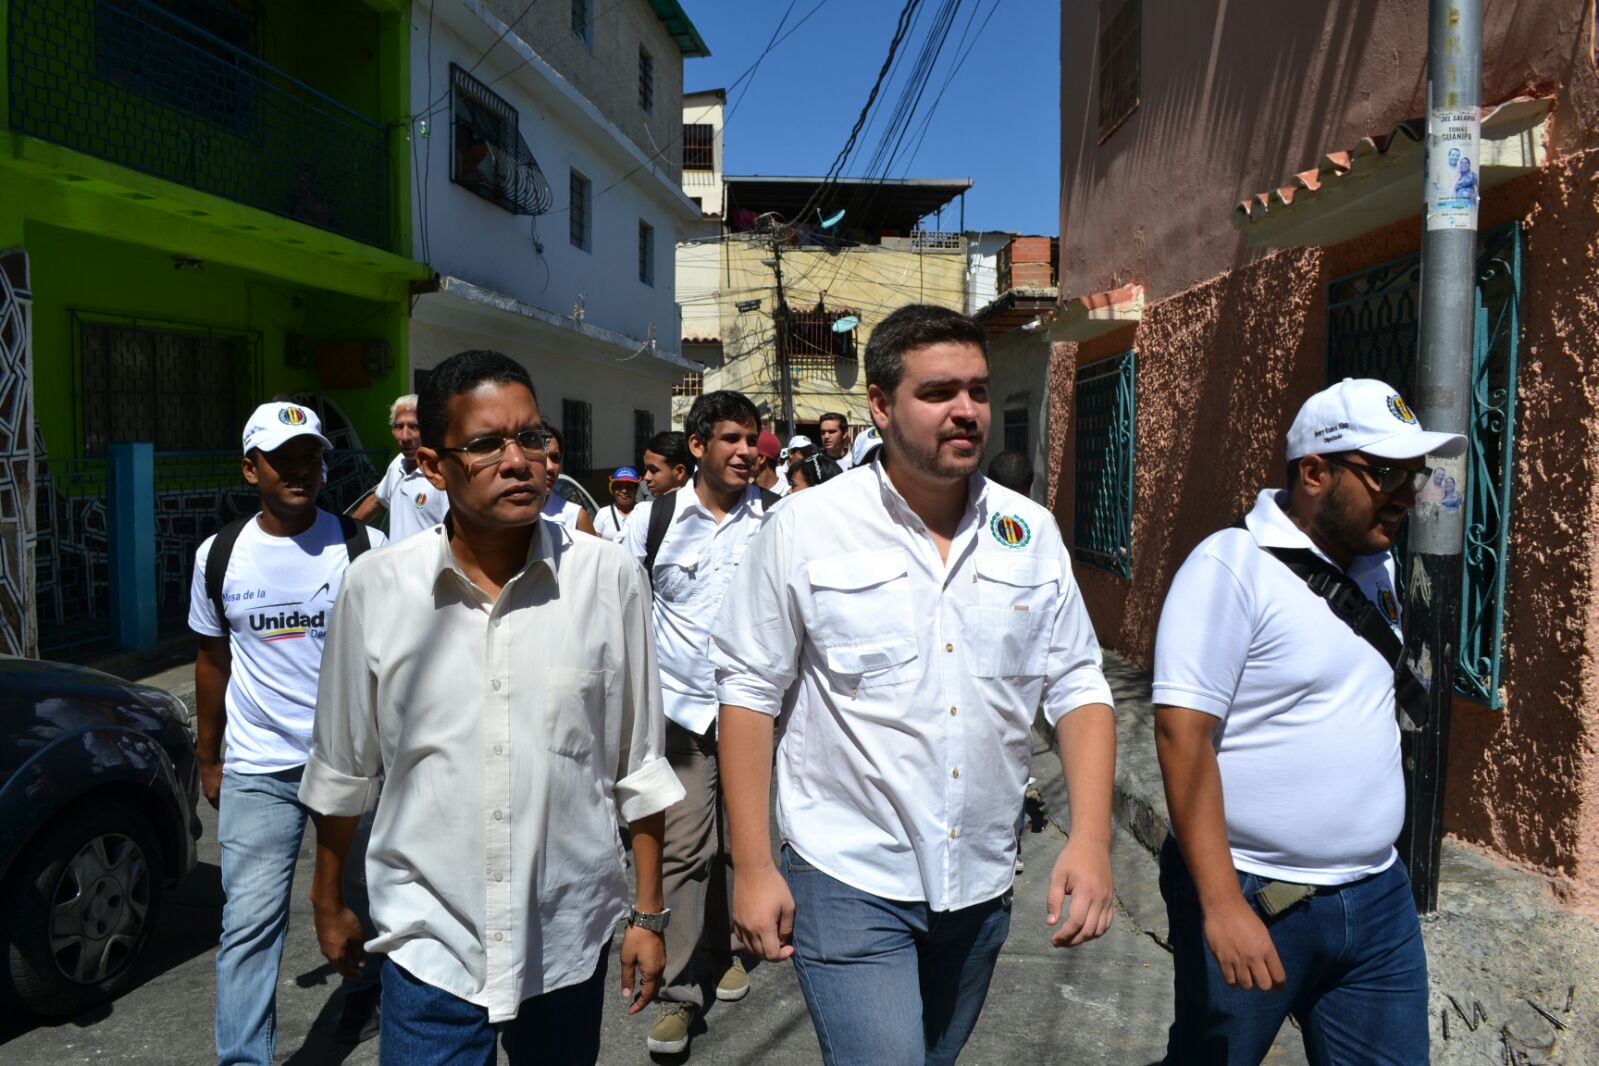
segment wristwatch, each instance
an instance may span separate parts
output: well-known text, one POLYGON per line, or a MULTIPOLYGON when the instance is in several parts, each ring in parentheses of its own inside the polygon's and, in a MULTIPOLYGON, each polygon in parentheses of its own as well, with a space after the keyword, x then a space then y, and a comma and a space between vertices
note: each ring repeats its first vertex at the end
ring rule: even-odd
POLYGON ((649 913, 641 912, 636 909, 631 909, 628 920, 628 926, 640 928, 653 933, 663 934, 668 926, 671 912, 669 908, 656 913, 649 913))

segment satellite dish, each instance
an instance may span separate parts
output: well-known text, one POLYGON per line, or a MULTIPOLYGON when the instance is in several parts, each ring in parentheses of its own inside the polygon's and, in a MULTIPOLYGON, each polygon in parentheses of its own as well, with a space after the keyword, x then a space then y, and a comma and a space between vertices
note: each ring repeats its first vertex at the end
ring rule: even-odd
POLYGON ((846 209, 841 209, 834 214, 823 219, 819 208, 818 210, 819 224, 821 228, 830 230, 836 226, 842 219, 845 215, 846 209))
POLYGON ((860 323, 859 317, 854 315, 846 315, 834 321, 831 328, 836 333, 847 333, 855 329, 860 323))

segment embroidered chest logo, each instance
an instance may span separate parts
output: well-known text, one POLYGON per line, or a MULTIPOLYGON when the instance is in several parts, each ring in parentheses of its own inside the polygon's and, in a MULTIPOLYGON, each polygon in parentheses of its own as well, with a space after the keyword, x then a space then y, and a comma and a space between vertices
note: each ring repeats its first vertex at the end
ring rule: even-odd
POLYGON ((279 420, 286 425, 296 426, 306 424, 307 418, 305 412, 294 406, 284 406, 278 413, 279 420))
POLYGON ((993 538, 1008 548, 1019 549, 1026 547, 1030 542, 1032 533, 1023 519, 1014 515, 995 514, 988 525, 993 538))
POLYGON ((415 506, 420 509, 425 506, 428 496, 424 491, 423 493, 418 493, 415 499, 415 506))
POLYGON ((1387 398, 1387 406, 1391 413, 1402 423, 1409 425, 1417 425, 1417 419, 1415 415, 1402 398, 1397 393, 1387 398))
POLYGON ((1399 617, 1397 602, 1394 593, 1387 588, 1381 588, 1378 595, 1379 605, 1384 617, 1391 623, 1397 622, 1399 617))

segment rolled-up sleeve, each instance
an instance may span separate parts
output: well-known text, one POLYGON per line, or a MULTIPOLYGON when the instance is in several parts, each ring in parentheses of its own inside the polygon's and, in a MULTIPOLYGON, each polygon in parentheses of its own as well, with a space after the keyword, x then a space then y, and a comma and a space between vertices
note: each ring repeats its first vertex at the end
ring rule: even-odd
POLYGON ((1065 715, 1080 707, 1091 704, 1113 705, 1113 696, 1103 673, 1101 649, 1090 618, 1071 572, 1070 559, 1062 550, 1062 577, 1050 642, 1042 707, 1046 722, 1053 728, 1065 715))
POLYGON ((623 622, 624 671, 621 730, 613 798, 622 819, 628 823, 664 810, 684 797, 685 791, 664 756, 664 715, 658 679, 658 668, 651 616, 652 606, 641 565, 623 566, 621 595, 623 622))
POLYGON ((781 712, 784 695, 797 677, 799 650, 806 632, 789 586, 790 563, 789 548, 794 532, 781 509, 768 520, 752 541, 729 586, 722 603, 722 619, 712 640, 711 655, 715 667, 719 703, 745 708, 775 717, 781 712))
POLYGON ((311 751, 298 794, 302 804, 324 815, 357 816, 375 808, 379 792, 381 763, 375 679, 368 665, 363 612, 367 599, 361 579, 360 560, 348 570, 331 615, 321 663, 311 751))

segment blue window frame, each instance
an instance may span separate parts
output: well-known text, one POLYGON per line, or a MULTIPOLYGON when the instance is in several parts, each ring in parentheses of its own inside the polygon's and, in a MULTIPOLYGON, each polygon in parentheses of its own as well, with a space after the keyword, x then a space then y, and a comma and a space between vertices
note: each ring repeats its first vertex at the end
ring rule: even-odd
MULTIPOLYGON (((1461 621, 1455 675, 1456 693, 1490 708, 1500 709, 1505 587, 1511 510, 1521 274, 1521 233, 1518 223, 1482 233, 1478 247, 1467 479, 1461 498, 1465 516, 1461 621)), ((1408 397, 1414 394, 1420 288, 1420 258, 1412 255, 1335 279, 1328 285, 1326 375, 1329 383, 1347 377, 1373 377, 1386 381, 1408 397)))
POLYGON ((1130 578, 1134 495, 1135 391, 1135 352, 1130 351, 1080 368, 1076 373, 1074 400, 1075 461, 1073 555, 1082 563, 1130 578))

